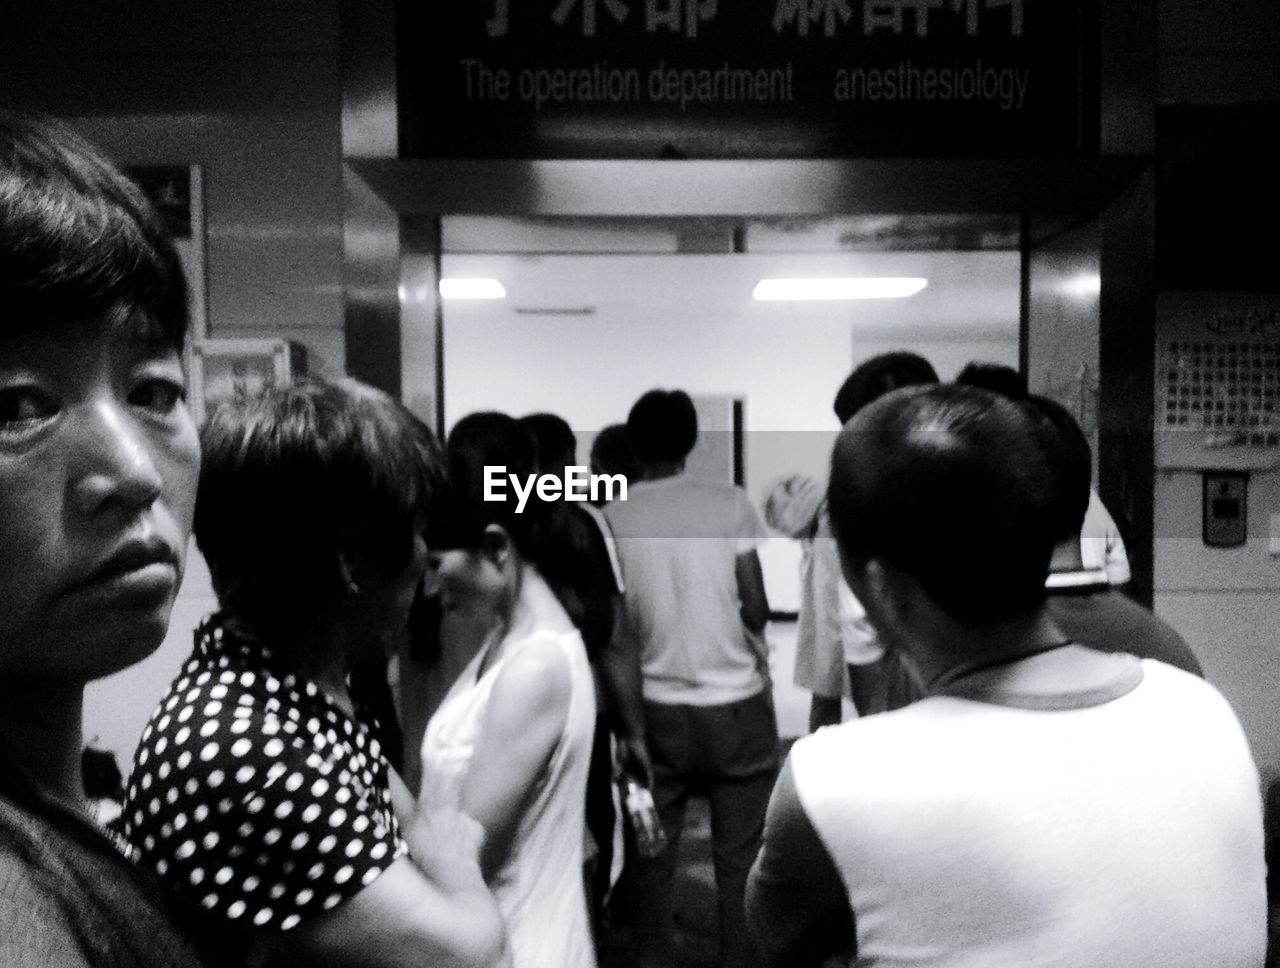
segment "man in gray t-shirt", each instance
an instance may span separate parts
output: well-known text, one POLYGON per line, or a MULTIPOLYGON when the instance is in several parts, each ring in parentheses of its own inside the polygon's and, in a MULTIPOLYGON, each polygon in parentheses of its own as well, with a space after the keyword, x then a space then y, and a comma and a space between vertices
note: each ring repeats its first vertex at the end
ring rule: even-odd
POLYGON ((685 805, 691 791, 704 792, 710 799, 723 966, 755 965, 747 943, 742 907, 746 877, 757 850, 776 767, 777 736, 763 633, 769 612, 756 548, 765 535, 763 524, 742 489, 731 484, 696 480, 683 475, 684 463, 698 436, 693 401, 684 392, 655 390, 643 395, 631 410, 627 427, 644 469, 643 480, 629 485, 627 501, 609 504, 605 511, 616 538, 626 583, 624 633, 637 652, 641 668, 646 739, 653 765, 655 802, 669 845, 656 857, 635 859, 636 927, 641 965, 674 965, 671 887, 685 805))

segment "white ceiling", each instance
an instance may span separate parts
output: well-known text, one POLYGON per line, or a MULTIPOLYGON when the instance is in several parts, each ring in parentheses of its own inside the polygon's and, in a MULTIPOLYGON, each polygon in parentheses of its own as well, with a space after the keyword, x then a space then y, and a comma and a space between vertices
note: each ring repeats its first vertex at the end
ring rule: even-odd
POLYGON ((443 267, 446 276, 485 276, 499 279, 509 294, 502 304, 451 302, 446 307, 446 322, 478 315, 509 314, 537 326, 540 310, 549 318, 558 313, 593 313, 608 319, 625 309, 688 322, 727 315, 754 314, 800 320, 807 316, 828 321, 846 319, 862 334, 909 343, 919 339, 964 339, 1017 332, 1019 309, 1019 254, 1015 251, 730 254, 516 255, 457 254, 444 256, 443 267), (751 294, 756 282, 765 277, 829 276, 921 276, 930 281, 924 291, 906 299, 782 303, 754 302, 751 294))

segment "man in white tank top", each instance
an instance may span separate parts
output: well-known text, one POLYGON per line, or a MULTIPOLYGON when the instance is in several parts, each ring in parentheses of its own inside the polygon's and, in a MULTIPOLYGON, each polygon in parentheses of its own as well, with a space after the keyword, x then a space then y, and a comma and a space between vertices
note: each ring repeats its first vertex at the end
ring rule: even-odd
POLYGON ((858 968, 1026 968, 1261 968, 1265 953, 1266 905, 1261 803, 1256 769, 1240 726, 1226 701, 1207 682, 1160 662, 1085 648, 1065 638, 1045 610, 1043 586, 1054 541, 1049 519, 1055 484, 1033 420, 1023 406, 974 387, 947 385, 895 391, 859 413, 836 441, 829 495, 832 522, 847 579, 884 641, 915 667, 928 695, 907 708, 821 730, 795 744, 773 794, 762 849, 748 882, 748 920, 770 965, 815 964, 832 953, 858 968))

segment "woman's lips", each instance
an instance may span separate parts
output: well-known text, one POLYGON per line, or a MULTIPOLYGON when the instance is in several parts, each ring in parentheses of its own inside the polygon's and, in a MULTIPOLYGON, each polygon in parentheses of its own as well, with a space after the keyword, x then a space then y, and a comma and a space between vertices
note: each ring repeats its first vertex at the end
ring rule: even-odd
POLYGON ((178 555, 167 543, 157 539, 146 541, 130 541, 112 552, 80 579, 72 583, 71 590, 84 592, 149 596, 167 594, 174 589, 178 578, 178 555))

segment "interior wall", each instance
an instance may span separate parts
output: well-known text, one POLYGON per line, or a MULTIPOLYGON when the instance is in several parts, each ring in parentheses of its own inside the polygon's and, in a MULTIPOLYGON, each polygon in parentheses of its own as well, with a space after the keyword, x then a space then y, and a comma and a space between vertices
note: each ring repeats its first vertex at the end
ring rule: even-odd
POLYGON ((1056 233, 1030 247, 1027 350, 1029 390, 1061 402, 1074 414, 1089 437, 1093 452, 1097 453, 1099 366, 1099 230, 1096 222, 1056 233))
POLYGON ((1280 5, 1270 0, 1216 0, 1212 4, 1198 0, 1159 0, 1157 40, 1159 100, 1165 103, 1244 103, 1280 100, 1280 5))
MULTIPOLYGON (((1154 604, 1157 612, 1179 630, 1199 656, 1210 679, 1223 691, 1241 718, 1265 780, 1280 778, 1280 709, 1274 701, 1280 684, 1280 560, 1269 553, 1270 517, 1280 511, 1280 472, 1255 472, 1249 481, 1247 545, 1236 549, 1208 549, 1201 540, 1201 479, 1199 471, 1156 471, 1154 485, 1154 604)), ((1192 139, 1171 133, 1168 116, 1157 115, 1157 162, 1165 178, 1179 178, 1178 190, 1157 195, 1158 270, 1164 300, 1175 290, 1196 289, 1198 299, 1214 301, 1218 290, 1244 290, 1276 296, 1273 253, 1253 242, 1248 224, 1269 224, 1280 203, 1274 180, 1276 145, 1273 123, 1261 124, 1228 108, 1219 129, 1213 119, 1192 139)), ((1280 100, 1280 5, 1270 0, 1224 0, 1210 5, 1192 0, 1160 0, 1158 25, 1159 103, 1165 109, 1214 111, 1225 105, 1249 105, 1266 115, 1280 100)), ((1168 316, 1156 313, 1156 339, 1167 336, 1168 316)))
POLYGON ((78 0, 53 5, 17 0, 0 11, 0 102, 65 118, 121 165, 200 164, 204 172, 209 332, 213 337, 289 337, 305 345, 313 370, 332 375, 345 372, 342 336, 340 99, 336 0, 293 0, 265 5, 238 0, 173 4, 141 2, 109 6, 78 0))
MULTIPOLYGON (((334 377, 346 372, 343 338, 341 122, 338 0, 191 0, 178 4, 149 0, 109 5, 84 0, 8 0, 0 6, 0 105, 44 112, 64 119, 121 165, 201 165, 204 174, 206 303, 209 335, 216 338, 288 337, 306 347, 310 371, 334 377)), ((145 720, 191 649, 193 626, 215 606, 208 575, 193 546, 187 575, 177 599, 168 637, 153 658, 89 688, 86 699, 86 736, 115 753, 126 772, 145 720)))
POLYGON ((1280 513, 1280 471, 1253 473, 1248 484, 1247 544, 1231 549, 1206 547, 1201 539, 1202 474, 1194 471, 1158 471, 1156 477, 1155 610, 1181 633, 1195 651, 1208 677, 1226 696, 1242 721, 1264 780, 1280 779, 1280 706, 1276 702, 1280 677, 1280 558, 1270 552, 1271 518, 1280 513))
MULTIPOLYGON (((1155 515, 1155 609, 1182 634, 1198 655, 1209 679, 1224 693, 1241 719, 1265 780, 1280 779, 1280 708, 1275 701, 1280 685, 1280 558, 1280 545, 1273 546, 1273 535, 1280 539, 1280 467, 1251 470, 1246 493, 1246 543, 1234 548, 1209 547, 1202 535, 1203 486, 1201 469, 1157 469, 1154 483, 1155 515)), ((1280 307, 1280 295, 1201 292, 1164 294, 1157 308, 1157 340, 1185 334, 1186 320, 1210 319, 1218 308, 1280 307)), ((1203 453, 1205 469, 1230 465, 1231 453, 1203 453)))
POLYGON ((438 296, 438 256, 405 254, 401 259, 400 308, 400 337, 401 399, 410 410, 434 430, 439 430, 440 413, 437 381, 439 361, 438 317, 441 306, 438 296))
MULTIPOLYGON (((652 387, 682 388, 691 394, 739 396, 744 401, 745 487, 758 508, 770 484, 783 474, 801 472, 825 482, 830 450, 839 428, 831 408, 836 391, 855 364, 875 354, 907 348, 923 354, 946 380, 974 359, 1018 365, 1018 253, 981 253, 986 266, 981 296, 965 300, 963 292, 935 292, 930 303, 885 299, 871 310, 865 303, 767 304, 751 301, 750 286, 710 288, 714 277, 753 278, 750 256, 557 257, 556 279, 569 274, 577 280, 570 302, 580 302, 596 288, 592 315, 519 315, 508 301, 446 302, 444 326, 444 413, 447 426, 475 410, 495 409, 516 415, 550 410, 568 420, 579 438, 578 462, 586 463, 595 433, 607 424, 624 421, 632 402, 652 387), (937 303, 947 305, 945 325, 939 322, 937 303), (609 297, 625 287, 626 299, 609 297), (742 288, 741 300, 727 295, 742 288)), ((778 537, 761 551, 771 605, 778 612, 798 609, 795 543, 778 537)), ((445 275, 471 275, 472 261, 446 255, 445 275)), ((546 300, 557 294, 550 281, 546 300)))
MULTIPOLYGON (((1018 253, 956 254, 964 265, 986 265, 981 291, 951 290, 935 279, 924 293, 907 299, 841 303, 760 303, 750 299, 751 283, 771 266, 822 266, 821 258, 732 256, 546 257, 539 264, 549 275, 574 277, 575 290, 558 294, 552 281, 539 297, 552 313, 522 315, 515 292, 507 301, 446 302, 444 351, 446 424, 478 409, 499 409, 518 414, 542 409, 561 414, 582 436, 624 419, 636 397, 655 386, 680 387, 691 393, 743 397, 746 439, 746 485, 753 498, 780 473, 799 470, 825 480, 825 462, 838 425, 830 408, 836 391, 855 363, 880 352, 907 347, 926 355, 945 379, 974 358, 1017 364, 1018 253), (719 277, 742 280, 742 285, 708 282, 719 277)), ((445 256, 444 275, 470 275, 474 260, 445 256)), ((906 265, 912 257, 894 253, 874 265, 906 265)))

